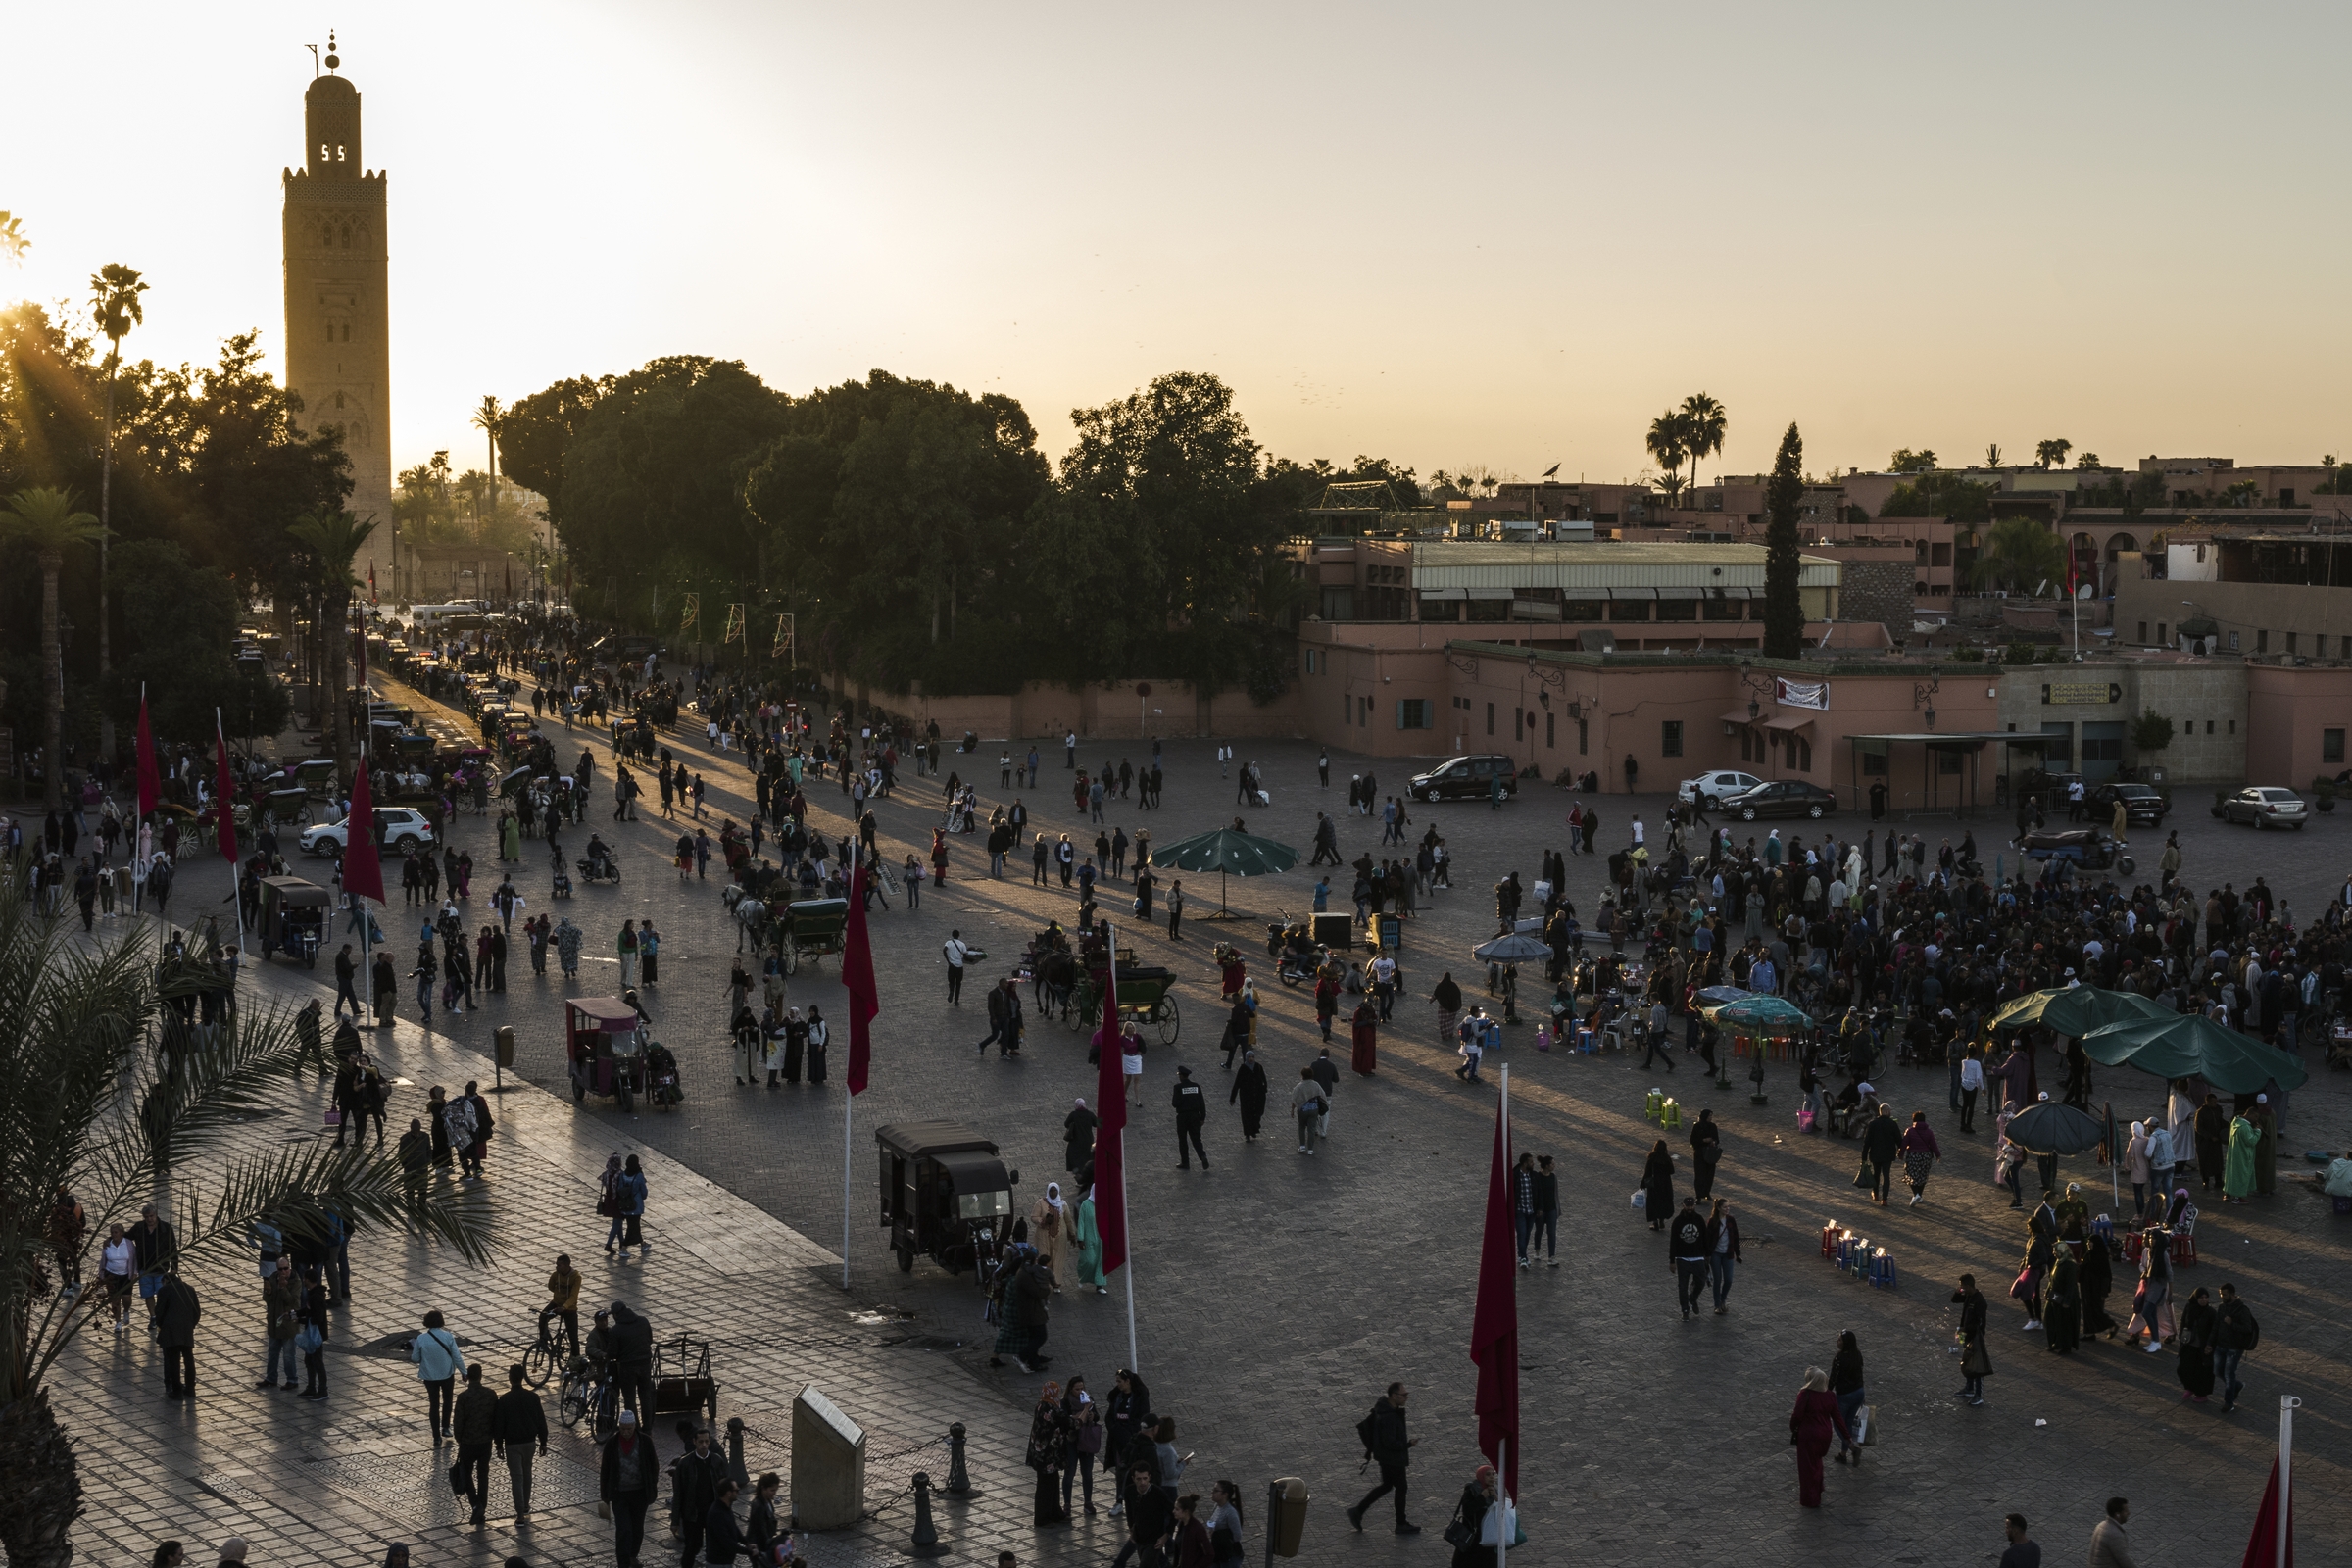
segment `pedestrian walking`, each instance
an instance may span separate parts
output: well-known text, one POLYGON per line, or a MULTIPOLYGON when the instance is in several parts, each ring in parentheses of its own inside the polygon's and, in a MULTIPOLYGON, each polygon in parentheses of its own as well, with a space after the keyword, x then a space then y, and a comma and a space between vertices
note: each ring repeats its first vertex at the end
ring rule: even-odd
POLYGON ((1792 1444, 1796 1450, 1800 1506, 1817 1509, 1822 1503, 1825 1476, 1823 1461, 1833 1435, 1850 1441, 1850 1429, 1835 1396, 1829 1392, 1829 1373, 1818 1367, 1808 1368, 1788 1423, 1792 1444))
POLYGON ((2232 1413, 2242 1385, 2238 1376, 2243 1356, 2260 1344, 2260 1325, 2232 1283, 2225 1282, 2220 1287, 2220 1300, 2213 1326, 2213 1375, 2224 1396, 2223 1413, 2232 1413))
POLYGON ((453 1491, 471 1502, 471 1523, 478 1530, 486 1521, 490 1465, 494 1450, 498 1396, 482 1386, 483 1368, 477 1363, 465 1367, 465 1390, 457 1396, 451 1420, 457 1456, 449 1473, 453 1491))
POLYGON ((2094 1527, 2091 1536, 2088 1568, 2136 1568, 2136 1560, 2131 1552, 2126 1529, 2131 1511, 2127 1497, 2117 1496, 2107 1499, 2104 1516, 2094 1527))
POLYGON ((465 1364, 455 1336, 448 1331, 443 1314, 436 1309, 427 1311, 422 1318, 422 1331, 409 1343, 409 1358, 418 1368, 417 1375, 428 1394, 428 1426, 436 1448, 449 1436, 453 1410, 455 1383, 465 1364))
POLYGON ((1664 1230, 1674 1212, 1673 1160, 1664 1139, 1656 1139, 1644 1165, 1639 1189, 1649 1229, 1654 1232, 1664 1230))
POLYGON ((1983 1406, 1983 1380, 1993 1373, 1985 1338, 1988 1315, 1987 1303, 1979 1289, 1973 1273, 1963 1273, 1950 1299, 1962 1308, 1956 1336, 1962 1348, 1963 1388, 1957 1396, 1972 1406, 1983 1406))
POLYGON ((1727 1299, 1733 1285, 1737 1265, 1743 1261, 1738 1225, 1727 1199, 1717 1198, 1713 1201, 1703 1240, 1715 1315, 1727 1313, 1727 1299))
POLYGON ((1685 1320, 1697 1313, 1701 1295, 1708 1279, 1706 1223, 1696 1208, 1696 1199, 1686 1196, 1666 1226, 1669 1269, 1676 1277, 1678 1304, 1685 1320))
POLYGON ((1828 1388, 1836 1398, 1846 1426, 1836 1460, 1840 1464, 1861 1465, 1862 1447, 1853 1431, 1860 1409, 1868 1401, 1864 1360, 1855 1332, 1847 1330, 1840 1333, 1828 1375, 1828 1388))
POLYGON ((615 1434, 605 1442, 600 1460, 599 1498, 613 1521, 616 1561, 625 1568, 637 1563, 643 1543, 645 1516, 659 1491, 661 1469, 650 1433, 642 1432, 636 1411, 625 1409, 618 1414, 615 1434))
POLYGON ((2023 1514, 2013 1512, 2005 1515, 2004 1532, 2008 1544, 1996 1568, 2042 1568, 2042 1549, 2030 1538, 2028 1521, 2023 1514))
POLYGON ((1328 1107, 1323 1086, 1315 1080, 1312 1066, 1302 1066, 1299 1071, 1299 1081, 1294 1088, 1291 1102, 1298 1124, 1298 1152, 1310 1155, 1314 1154, 1318 1123, 1328 1107))
POLYGON ((1910 1204, 1915 1206, 1922 1202, 1933 1166, 1940 1156, 1940 1148, 1923 1110, 1915 1111, 1910 1126, 1902 1132, 1898 1146, 1912 1194, 1910 1204))
POLYGON ((1181 1170, 1189 1170, 1192 1154, 1198 1152, 1204 1173, 1210 1166, 1201 1138, 1207 1112, 1205 1095, 1201 1087, 1193 1081, 1190 1066, 1180 1064, 1177 1068, 1177 1081, 1171 1092, 1171 1102, 1175 1115, 1181 1170))
POLYGON ((1697 1200, 1703 1203, 1710 1198, 1715 1171, 1722 1154, 1721 1127, 1713 1121, 1711 1108, 1702 1108, 1689 1133, 1693 1164, 1693 1191, 1697 1200))
POLYGON ((1242 1063, 1229 1093, 1229 1104, 1238 1104, 1246 1143, 1253 1143, 1259 1133, 1269 1093, 1267 1073, 1253 1051, 1244 1050, 1242 1063))

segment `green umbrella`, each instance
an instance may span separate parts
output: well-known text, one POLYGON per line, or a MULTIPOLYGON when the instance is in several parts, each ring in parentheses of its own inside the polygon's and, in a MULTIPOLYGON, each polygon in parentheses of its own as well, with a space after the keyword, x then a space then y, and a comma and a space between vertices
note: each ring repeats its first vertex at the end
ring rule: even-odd
POLYGON ((1998 1029, 2039 1024, 2062 1035, 2079 1038, 2102 1026, 2127 1021, 2140 1021, 2177 1016, 2170 1009, 2135 993, 2108 990, 2087 985, 2035 992, 2015 1000, 1996 1012, 1990 1022, 1998 1029))
POLYGON ((2094 1059, 2109 1065, 2128 1064, 2168 1080, 2199 1076, 2226 1093, 2256 1093, 2273 1079, 2287 1091, 2304 1085, 2308 1075, 2298 1058, 2254 1037, 2221 1026, 2200 1014, 2167 1015, 2163 1017, 2122 1021, 2098 1028, 2081 1038, 2085 1052, 2094 1059))
POLYGON ((1707 1015, 1719 1026, 1727 1026, 1740 1032, 1793 1031, 1811 1027, 1813 1020, 1803 1009, 1775 995, 1760 993, 1715 1006, 1707 1015))
POLYGON ((1298 853, 1288 846, 1232 829, 1219 829, 1153 849, 1150 864, 1197 873, 1214 869, 1220 873, 1220 916, 1231 912, 1225 908, 1224 879, 1227 874, 1246 877, 1287 871, 1298 862, 1298 853))

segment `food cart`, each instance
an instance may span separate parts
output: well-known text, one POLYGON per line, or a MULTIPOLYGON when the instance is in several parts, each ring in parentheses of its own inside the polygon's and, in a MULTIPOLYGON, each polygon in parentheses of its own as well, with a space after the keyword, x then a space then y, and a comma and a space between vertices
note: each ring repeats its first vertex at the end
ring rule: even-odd
POLYGON ((623 1112, 633 1109, 635 1098, 642 1090, 646 1038, 641 1017, 630 1004, 615 997, 566 999, 566 1042, 568 1070, 575 1106, 591 1094, 612 1099, 623 1112))
POLYGON ((1005 1169, 997 1144, 949 1119, 887 1124, 878 1128, 880 1219, 902 1272, 911 1272, 917 1254, 928 1256, 955 1275, 973 1267, 985 1283, 988 1270, 1010 1236, 1013 1211, 1011 1188, 1018 1183, 1018 1171, 1005 1169))
POLYGON ((259 943, 265 956, 284 956, 314 967, 318 953, 325 939, 331 902, 329 890, 301 878, 287 876, 260 878, 259 943))

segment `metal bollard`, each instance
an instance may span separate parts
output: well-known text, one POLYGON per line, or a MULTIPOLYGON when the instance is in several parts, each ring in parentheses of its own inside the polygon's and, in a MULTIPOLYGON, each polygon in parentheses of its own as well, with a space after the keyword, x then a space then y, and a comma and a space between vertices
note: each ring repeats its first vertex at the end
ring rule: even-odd
POLYGON ((727 1448, 731 1476, 739 1488, 750 1489, 750 1479, 744 1458, 746 1423, 739 1416, 727 1422, 727 1448))
POLYGON ((965 1428, 962 1423, 954 1423, 950 1429, 951 1461, 948 1479, 944 1492, 946 1495, 958 1498, 979 1495, 979 1491, 970 1482, 965 1461, 965 1428))
POLYGON ((931 1515, 930 1496, 931 1481, 927 1472, 916 1472, 912 1479, 915 1512, 910 1550, 916 1557, 932 1557, 942 1555, 949 1549, 939 1544, 939 1536, 931 1515))

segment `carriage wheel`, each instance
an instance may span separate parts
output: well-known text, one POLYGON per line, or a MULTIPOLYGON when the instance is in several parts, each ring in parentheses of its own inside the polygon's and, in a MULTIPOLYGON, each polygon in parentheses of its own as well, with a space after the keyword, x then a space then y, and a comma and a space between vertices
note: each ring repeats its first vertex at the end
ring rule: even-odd
POLYGON ((788 974, 797 973, 799 966, 799 954, 797 946, 787 942, 779 945, 784 971, 788 974))
POLYGON ((1173 997, 1163 995, 1150 1017, 1158 1024, 1160 1041, 1164 1045, 1173 1045, 1177 1040, 1180 1029, 1180 1019, 1177 1002, 1173 997))

